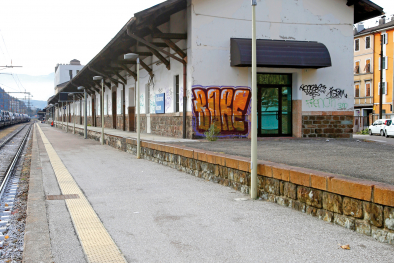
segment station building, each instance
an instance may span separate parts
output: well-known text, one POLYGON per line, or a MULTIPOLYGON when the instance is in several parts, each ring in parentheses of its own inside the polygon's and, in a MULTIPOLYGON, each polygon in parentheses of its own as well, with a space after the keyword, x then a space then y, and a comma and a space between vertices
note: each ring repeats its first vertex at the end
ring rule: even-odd
MULTIPOLYGON (((80 85, 88 90, 88 123, 93 126, 101 126, 100 106, 104 109, 105 127, 134 131, 136 126, 136 103, 140 104, 142 132, 175 137, 200 138, 213 125, 219 130, 221 137, 249 137, 251 130, 251 96, 258 96, 258 136, 329 137, 352 137, 354 103, 353 86, 353 24, 383 14, 382 8, 367 0, 354 1, 338 0, 317 0, 287 1, 269 0, 259 1, 256 8, 257 20, 257 40, 258 94, 251 94, 251 18, 252 12, 250 0, 169 0, 134 15, 114 37, 61 91, 74 93, 80 85), (137 53, 141 57, 139 90, 140 96, 136 99, 136 62, 122 59, 126 53, 137 53), (101 84, 92 78, 99 75, 105 78, 104 105, 101 105, 101 84)), ((83 124, 83 100, 80 94, 76 103, 59 101, 59 94, 49 98, 48 103, 55 106, 57 121, 75 119, 77 123, 83 124)))

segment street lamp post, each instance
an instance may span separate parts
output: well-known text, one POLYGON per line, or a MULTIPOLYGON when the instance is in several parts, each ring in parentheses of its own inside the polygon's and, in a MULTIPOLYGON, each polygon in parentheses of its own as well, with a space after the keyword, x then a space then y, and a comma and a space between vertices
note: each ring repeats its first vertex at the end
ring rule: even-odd
POLYGON ((87 139, 87 95, 86 88, 82 86, 80 86, 79 88, 78 86, 78 90, 84 90, 84 139, 87 139))
POLYGON ((102 92, 101 90, 102 96, 100 108, 101 118, 102 119, 101 124, 102 128, 101 139, 101 144, 104 145, 104 113, 103 109, 104 101, 104 78, 101 76, 95 76, 94 75, 93 80, 101 80, 102 92))
POLYGON ((140 62, 139 55, 134 53, 129 53, 124 55, 124 59, 127 60, 136 60, 137 75, 136 94, 136 98, 135 98, 137 110, 137 159, 140 159, 140 112, 139 93, 139 83, 140 81, 139 76, 139 72, 140 62))
POLYGON ((252 0, 252 60, 252 109, 251 113, 252 117, 251 132, 251 199, 257 199, 257 115, 257 74, 256 63, 257 65, 256 56, 257 55, 256 48, 256 16, 255 9, 257 4, 257 0, 252 0))

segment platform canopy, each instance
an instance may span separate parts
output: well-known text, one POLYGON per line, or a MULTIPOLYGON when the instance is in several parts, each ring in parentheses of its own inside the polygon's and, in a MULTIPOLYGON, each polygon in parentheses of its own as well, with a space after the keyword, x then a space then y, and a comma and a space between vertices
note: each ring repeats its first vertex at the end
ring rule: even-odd
MULTIPOLYGON (((328 50, 325 45, 317 42, 295 41, 273 40, 257 39, 257 66, 260 67, 283 68, 322 68, 331 66, 331 58, 328 50)), ((231 66, 236 67, 251 67, 252 57, 252 39, 231 38, 231 66)))

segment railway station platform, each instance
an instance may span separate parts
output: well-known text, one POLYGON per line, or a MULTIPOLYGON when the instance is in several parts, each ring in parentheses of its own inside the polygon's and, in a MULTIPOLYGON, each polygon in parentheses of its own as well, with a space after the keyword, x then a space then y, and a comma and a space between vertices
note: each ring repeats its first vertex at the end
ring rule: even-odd
MULTIPOLYGON (((388 262, 394 257, 393 245, 377 242, 373 237, 364 235, 324 220, 320 220, 318 215, 312 216, 306 211, 301 212, 276 203, 250 199, 233 185, 215 184, 204 175, 191 176, 191 171, 178 165, 172 166, 170 159, 179 155, 178 162, 186 162, 195 155, 203 155, 196 149, 191 156, 190 148, 173 147, 172 154, 164 155, 161 151, 170 151, 169 145, 144 142, 142 151, 144 159, 136 159, 129 147, 119 149, 77 136, 44 124, 35 124, 32 163, 36 175, 35 183, 42 183, 41 187, 35 187, 36 199, 44 205, 28 207, 28 216, 33 213, 42 225, 36 229, 37 233, 28 233, 35 242, 25 242, 25 257, 31 260, 25 262, 279 262, 324 261, 345 262, 350 261, 369 262, 373 261, 388 262), (351 250, 343 250, 338 246, 348 244, 351 250), (160 160, 162 155, 167 156, 167 161, 160 160), (157 149, 149 151, 148 147, 157 149)), ((242 160, 238 160, 237 168, 242 170, 242 160)), ((226 165, 234 164, 228 156, 226 165)), ((204 160, 197 165, 204 166, 204 160)), ((205 159, 210 158, 205 152, 205 159)))

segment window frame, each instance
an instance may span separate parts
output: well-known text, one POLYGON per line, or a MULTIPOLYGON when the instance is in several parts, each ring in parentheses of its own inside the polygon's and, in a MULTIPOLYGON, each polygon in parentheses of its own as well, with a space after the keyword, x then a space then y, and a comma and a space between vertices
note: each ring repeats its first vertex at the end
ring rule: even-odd
POLYGON ((366 50, 371 49, 371 36, 366 36, 365 39, 365 48, 366 50), (367 39, 369 39, 369 47, 367 47, 367 42, 368 44, 367 39))
POLYGON ((364 69, 365 73, 372 73, 372 68, 371 64, 372 60, 371 58, 367 58, 365 61, 365 65, 364 69), (369 71, 366 70, 367 65, 368 65, 367 61, 369 61, 369 65, 370 65, 369 71))
POLYGON ((360 72, 361 62, 360 60, 356 60, 355 62, 354 60, 354 74, 355 74, 360 74, 361 70, 360 72), (357 61, 359 63, 358 68, 359 66, 358 71, 357 73, 355 72, 357 64, 357 61))
POLYGON ((355 88, 354 92, 354 96, 355 98, 359 98, 360 96, 360 83, 355 83, 354 86, 354 90, 355 88), (357 93, 358 90, 358 95, 357 93))
POLYGON ((355 39, 354 42, 354 51, 356 52, 360 51, 360 39, 358 38, 359 39, 355 39), (358 43, 358 49, 356 49, 357 45, 356 43, 358 43))
POLYGON ((180 113, 180 100, 179 102, 180 96, 180 90, 179 79, 180 81, 179 75, 175 75, 174 78, 174 88, 175 106, 174 112, 178 113, 179 111, 180 113))
POLYGON ((365 84, 365 97, 371 97, 371 81, 366 81, 365 84), (369 95, 366 94, 368 94, 367 91, 367 86, 369 83, 369 95))

